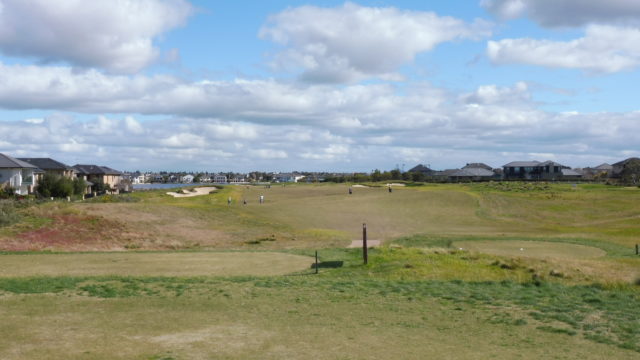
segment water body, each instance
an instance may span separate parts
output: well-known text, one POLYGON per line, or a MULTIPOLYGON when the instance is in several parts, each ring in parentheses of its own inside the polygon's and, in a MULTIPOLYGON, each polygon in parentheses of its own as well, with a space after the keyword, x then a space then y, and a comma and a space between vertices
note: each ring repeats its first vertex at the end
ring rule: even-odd
POLYGON ((132 186, 134 190, 143 190, 164 189, 168 189, 185 187, 192 186, 213 186, 213 183, 156 183, 149 184, 133 184, 132 186))

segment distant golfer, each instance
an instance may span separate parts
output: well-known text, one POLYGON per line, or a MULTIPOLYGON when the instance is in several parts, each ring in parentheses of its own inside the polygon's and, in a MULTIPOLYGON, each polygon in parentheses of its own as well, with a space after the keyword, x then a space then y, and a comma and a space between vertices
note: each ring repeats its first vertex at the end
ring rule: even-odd
POLYGON ((228 197, 228 205, 231 205, 232 200, 231 197, 228 197))
POLYGON ((388 192, 391 193, 392 193, 392 189, 390 184, 388 187, 388 192))
POLYGON ((261 194, 259 200, 260 204, 264 203, 264 196, 262 195, 261 194))
POLYGON ((352 192, 352 187, 349 187, 348 192, 350 195, 351 195, 353 191, 352 192))

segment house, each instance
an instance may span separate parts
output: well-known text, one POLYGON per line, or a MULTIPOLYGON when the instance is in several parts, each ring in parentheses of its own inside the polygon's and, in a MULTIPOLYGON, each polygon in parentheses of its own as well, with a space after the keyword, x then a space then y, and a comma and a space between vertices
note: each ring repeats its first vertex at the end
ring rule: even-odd
POLYGON ((50 158, 18 158, 18 159, 33 165, 40 169, 45 173, 52 174, 63 177, 66 177, 73 180, 76 176, 76 171, 71 167, 65 164, 50 158))
POLYGON ((214 183, 223 184, 227 183, 228 181, 227 176, 222 174, 218 174, 214 176, 214 183))
POLYGON ((563 168, 562 170, 561 168, 562 178, 564 180, 579 180, 583 178, 583 177, 582 173, 572 169, 563 168))
POLYGON ((461 169, 475 168, 479 168, 494 172, 493 171, 493 168, 486 164, 482 163, 468 163, 461 169))
POLYGON ((433 175, 434 171, 428 167, 421 164, 420 164, 409 170, 408 171, 408 172, 413 173, 421 173, 427 176, 433 175))
POLYGON ((640 180, 640 158, 632 157, 619 162, 612 165, 612 173, 611 177, 619 179, 624 183, 633 184, 637 184, 640 180))
POLYGON ((611 173, 613 178, 619 178, 625 169, 626 168, 635 163, 636 163, 640 162, 639 158, 632 157, 616 163, 612 165, 611 173))
POLYGON ((304 178, 304 176, 303 175, 292 173, 282 173, 278 174, 274 174, 274 180, 281 183, 284 182, 299 182, 297 181, 304 178))
POLYGON ((571 168, 552 161, 539 162, 537 161, 515 161, 510 163, 503 165, 503 178, 506 180, 560 180, 563 176, 562 169, 569 169, 571 168))
POLYGON ((466 167, 466 165, 463 169, 457 170, 453 172, 448 175, 450 181, 476 181, 489 180, 494 178, 495 174, 492 170, 488 170, 482 167, 466 167))
POLYGON ((185 175, 180 178, 180 182, 183 183, 193 183, 194 177, 192 174, 189 174, 185 175))
POLYGON ((104 166, 92 165, 85 165, 77 164, 72 167, 76 170, 77 177, 83 178, 86 181, 94 184, 98 183, 102 183, 112 189, 117 189, 121 181, 122 175, 120 171, 104 166))
POLYGON ((1 153, 0 154, 0 187, 4 187, 7 186, 13 188, 18 195, 26 195, 33 192, 37 183, 35 172, 38 170, 36 166, 26 162, 1 153))

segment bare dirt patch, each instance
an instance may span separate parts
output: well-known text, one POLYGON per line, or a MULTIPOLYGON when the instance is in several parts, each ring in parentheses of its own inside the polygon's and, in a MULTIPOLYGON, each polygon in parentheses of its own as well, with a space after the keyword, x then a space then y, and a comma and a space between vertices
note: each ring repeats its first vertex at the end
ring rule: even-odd
MULTIPOLYGON (((367 247, 369 248, 378 247, 382 244, 380 240, 367 240, 367 247)), ((363 241, 361 240, 353 240, 349 246, 346 248, 361 248, 363 245, 363 241)))

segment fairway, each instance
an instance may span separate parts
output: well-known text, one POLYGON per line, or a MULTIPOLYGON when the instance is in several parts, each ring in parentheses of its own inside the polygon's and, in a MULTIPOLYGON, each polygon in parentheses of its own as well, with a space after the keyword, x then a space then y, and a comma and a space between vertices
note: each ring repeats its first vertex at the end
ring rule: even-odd
POLYGON ((532 241, 516 241, 518 240, 504 241, 499 240, 497 241, 462 241, 454 242, 452 246, 466 250, 502 256, 516 256, 538 258, 577 259, 585 259, 601 257, 607 255, 604 250, 589 246, 556 242, 532 241))
POLYGON ((183 253, 90 253, 11 255, 0 255, 0 277, 53 276, 96 276, 109 275, 132 276, 244 276, 248 275, 261 276, 281 275, 309 268, 312 262, 311 258, 303 256, 279 253, 261 252, 185 252, 183 253))

